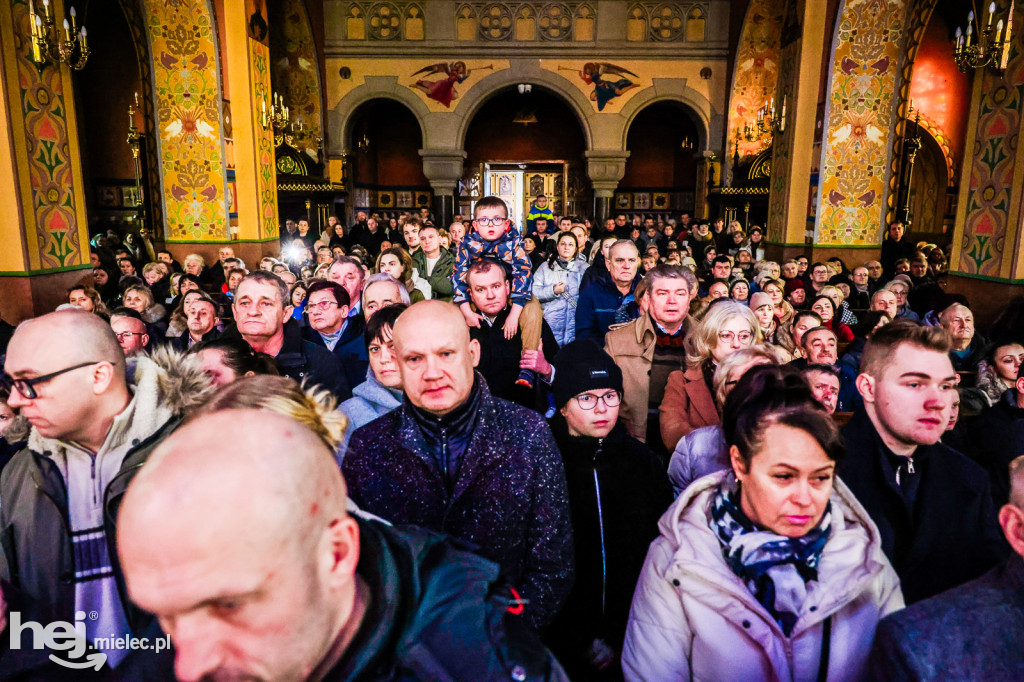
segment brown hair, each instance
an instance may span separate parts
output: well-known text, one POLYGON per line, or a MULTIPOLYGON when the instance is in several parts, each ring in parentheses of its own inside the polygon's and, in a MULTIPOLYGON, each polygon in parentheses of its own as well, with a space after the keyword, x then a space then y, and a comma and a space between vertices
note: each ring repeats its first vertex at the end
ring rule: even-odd
POLYGON ((911 320, 897 319, 873 332, 866 344, 861 362, 860 371, 873 377, 881 377, 890 358, 901 345, 909 344, 925 350, 948 354, 952 345, 951 335, 944 328, 922 325, 911 320))

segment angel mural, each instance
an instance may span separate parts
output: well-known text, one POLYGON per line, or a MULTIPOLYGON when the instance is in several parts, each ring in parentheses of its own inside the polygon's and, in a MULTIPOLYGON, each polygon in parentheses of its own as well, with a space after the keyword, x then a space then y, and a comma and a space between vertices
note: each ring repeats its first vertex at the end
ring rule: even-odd
MULTIPOLYGON (((588 85, 593 85, 594 88, 590 95, 590 100, 596 102, 598 111, 602 111, 607 103, 630 89, 640 86, 627 78, 627 75, 639 79, 637 75, 627 69, 605 62, 587 62, 578 73, 582 80, 588 85), (606 74, 620 77, 617 81, 605 80, 606 74)), ((576 71, 572 68, 559 66, 557 70, 576 71)))
MULTIPOLYGON (((459 96, 454 86, 463 82, 470 76, 471 72, 463 61, 443 62, 427 66, 412 74, 414 77, 423 74, 431 75, 438 74, 443 74, 443 78, 435 79, 423 78, 415 82, 411 87, 422 90, 428 97, 442 103, 445 107, 450 108, 451 102, 459 96)), ((493 69, 493 65, 487 65, 476 69, 493 69)))

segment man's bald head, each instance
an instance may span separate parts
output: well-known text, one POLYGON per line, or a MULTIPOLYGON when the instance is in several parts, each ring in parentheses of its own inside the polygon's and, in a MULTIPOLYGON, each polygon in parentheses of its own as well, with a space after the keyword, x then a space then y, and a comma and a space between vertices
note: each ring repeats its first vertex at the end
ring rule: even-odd
POLYGON ((35 348, 47 357, 57 359, 68 366, 80 362, 105 361, 120 367, 121 376, 124 377, 124 354, 109 324, 97 315, 83 311, 66 309, 28 320, 20 324, 12 338, 8 351, 9 356, 12 349, 19 350, 16 342, 35 348), (67 343, 72 337, 75 343, 67 343))
POLYGON ((22 413, 42 437, 73 441, 96 452, 102 446, 113 419, 124 410, 131 397, 126 383, 124 354, 110 326, 95 314, 77 310, 63 310, 22 323, 9 342, 4 369, 14 379, 38 380, 33 386, 35 394, 32 399, 13 389, 7 404, 22 413))
POLYGON ((359 526, 345 513, 346 489, 333 455, 317 435, 287 417, 262 410, 226 410, 197 417, 166 438, 128 489, 119 515, 118 544, 129 594, 141 607, 156 614, 177 648, 177 673, 183 680, 214 674, 263 675, 270 679, 288 679, 320 662, 353 610, 359 549, 359 526))
POLYGON ((392 333, 404 391, 413 404, 436 415, 446 414, 465 402, 471 392, 474 381, 474 367, 480 362, 480 343, 471 339, 466 321, 457 306, 433 299, 414 304, 398 318, 392 333))

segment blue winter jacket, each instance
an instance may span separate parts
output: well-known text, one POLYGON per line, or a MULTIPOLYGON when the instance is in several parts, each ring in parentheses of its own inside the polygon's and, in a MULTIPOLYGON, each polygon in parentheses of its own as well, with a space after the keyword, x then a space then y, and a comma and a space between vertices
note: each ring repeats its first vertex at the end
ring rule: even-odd
MULTIPOLYGON (((580 293, 577 303, 575 318, 575 327, 576 339, 594 341, 603 347, 606 333, 615 321, 615 313, 622 305, 626 296, 619 292, 612 279, 609 277, 600 279, 580 293)), ((631 285, 629 296, 631 296, 640 280, 639 274, 631 285)))
POLYGON ((349 423, 336 456, 340 466, 347 448, 349 439, 354 431, 364 425, 400 406, 402 402, 402 390, 387 387, 380 383, 370 367, 366 374, 366 380, 355 387, 352 392, 353 397, 343 402, 338 408, 348 417, 349 423))

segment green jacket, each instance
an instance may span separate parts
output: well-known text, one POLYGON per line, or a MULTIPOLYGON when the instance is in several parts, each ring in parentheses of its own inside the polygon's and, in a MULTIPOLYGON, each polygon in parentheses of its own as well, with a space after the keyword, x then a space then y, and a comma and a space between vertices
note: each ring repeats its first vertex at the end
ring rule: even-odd
POLYGON ((426 258, 421 248, 412 255, 420 276, 429 282, 432 294, 432 298, 445 301, 452 301, 454 290, 452 278, 454 271, 455 259, 451 252, 442 247, 440 251, 440 258, 430 276, 426 276, 427 268, 426 258))

